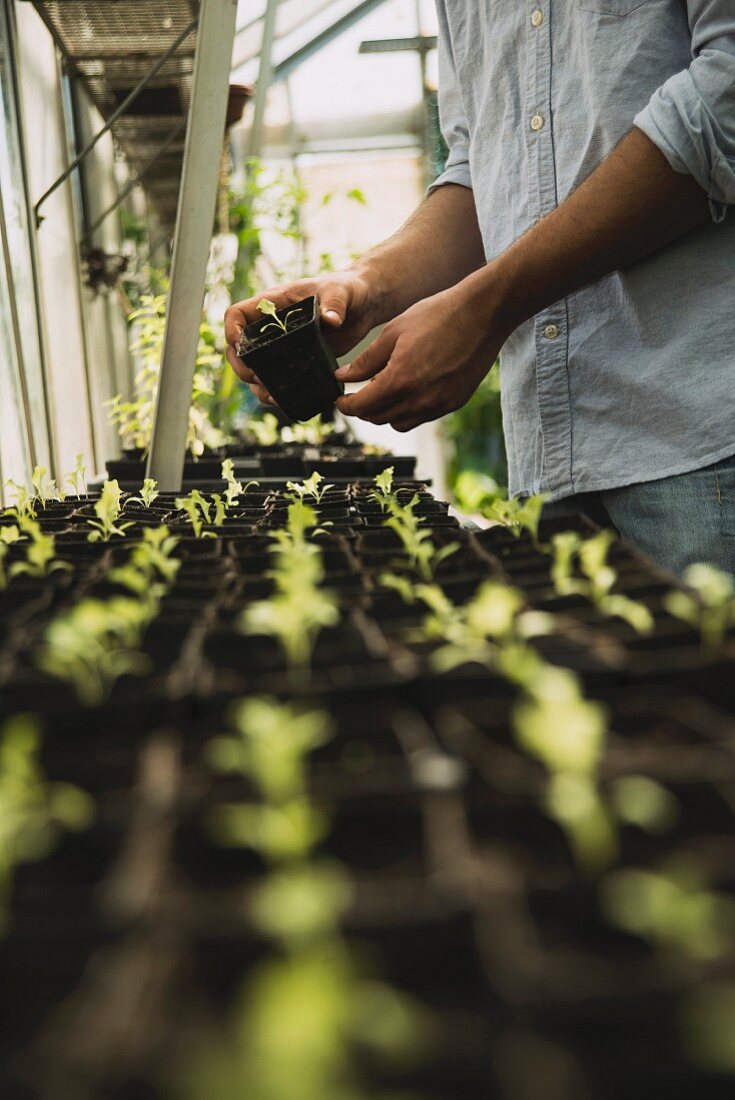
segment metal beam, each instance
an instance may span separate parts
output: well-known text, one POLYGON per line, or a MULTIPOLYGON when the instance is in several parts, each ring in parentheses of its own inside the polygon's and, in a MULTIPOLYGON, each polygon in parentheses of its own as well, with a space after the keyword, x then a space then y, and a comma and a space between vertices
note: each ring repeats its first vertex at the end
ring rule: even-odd
POLYGON ((94 222, 83 235, 80 243, 85 244, 100 227, 110 214, 117 210, 134 189, 145 177, 151 169, 167 151, 184 128, 186 120, 182 120, 171 132, 155 153, 133 177, 129 179, 125 185, 119 192, 115 200, 94 222))
POLYGON ((147 476, 155 478, 163 491, 175 491, 181 488, 190 407, 209 252, 216 206, 229 91, 229 76, 236 22, 237 0, 202 0, 188 126, 178 207, 166 324, 147 476))
POLYGON ((287 79, 301 64, 384 3, 386 0, 363 0, 350 11, 325 29, 274 67, 272 81, 274 83, 287 79))
POLYGON ((39 212, 44 203, 84 160, 113 125, 129 108, 165 64, 175 53, 197 25, 196 17, 166 50, 133 89, 106 120, 104 125, 93 137, 62 173, 43 194, 34 207, 36 226, 40 226, 42 219, 39 212))
POLYGON ((268 90, 272 82, 273 68, 272 56, 276 33, 276 24, 279 0, 268 0, 263 23, 258 76, 255 89, 254 110, 249 136, 248 151, 250 157, 257 157, 261 152, 264 128, 265 110, 268 90))

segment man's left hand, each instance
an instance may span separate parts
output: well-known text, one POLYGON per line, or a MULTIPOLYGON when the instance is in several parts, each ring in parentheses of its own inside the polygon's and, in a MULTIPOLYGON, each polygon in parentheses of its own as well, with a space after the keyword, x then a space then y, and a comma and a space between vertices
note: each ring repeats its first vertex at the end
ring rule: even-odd
POLYGON ((396 430, 404 432, 458 409, 467 402, 495 361, 507 334, 488 317, 487 310, 478 310, 475 295, 466 294, 466 282, 419 302, 387 324, 373 343, 347 367, 340 368, 336 378, 345 382, 373 381, 358 392, 341 397, 336 404, 341 413, 381 425, 389 424, 396 430))

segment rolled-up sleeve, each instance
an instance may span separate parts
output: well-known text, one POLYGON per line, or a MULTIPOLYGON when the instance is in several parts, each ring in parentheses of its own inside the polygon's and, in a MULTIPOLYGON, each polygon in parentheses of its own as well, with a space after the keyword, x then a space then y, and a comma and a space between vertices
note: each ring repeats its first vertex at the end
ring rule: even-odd
POLYGON ((658 147, 676 172, 692 175, 708 195, 713 219, 718 222, 724 220, 729 205, 735 204, 735 0, 688 0, 688 14, 692 37, 693 60, 689 68, 674 75, 655 92, 648 104, 633 121, 658 147))
POLYGON ((438 63, 439 91, 439 114, 442 133, 449 150, 447 162, 444 170, 428 189, 428 193, 445 184, 454 183, 472 189, 469 159, 469 133, 455 68, 451 53, 448 29, 443 14, 441 4, 437 4, 439 16, 438 63))

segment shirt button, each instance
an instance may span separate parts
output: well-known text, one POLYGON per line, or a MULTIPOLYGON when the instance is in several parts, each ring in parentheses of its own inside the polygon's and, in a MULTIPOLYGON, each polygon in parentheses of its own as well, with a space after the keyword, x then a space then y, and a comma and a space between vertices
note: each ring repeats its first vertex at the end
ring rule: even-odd
POLYGON ((543 128, 544 124, 544 118, 539 114, 535 114, 531 119, 530 124, 532 131, 539 131, 543 128))
POLYGON ((546 338, 551 340, 555 339, 559 336, 560 330, 558 326, 554 324, 550 324, 544 327, 544 334, 546 338))
POLYGON ((544 20, 544 15, 542 9, 536 9, 531 16, 531 20, 533 27, 537 28, 541 26, 544 20))

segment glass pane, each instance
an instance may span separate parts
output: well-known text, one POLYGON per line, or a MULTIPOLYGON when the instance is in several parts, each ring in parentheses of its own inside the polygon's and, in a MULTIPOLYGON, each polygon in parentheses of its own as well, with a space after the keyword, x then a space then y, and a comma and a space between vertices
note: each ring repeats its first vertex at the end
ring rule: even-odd
MULTIPOLYGON (((27 208, 15 94, 12 45, 12 27, 7 0, 0 0, 0 188, 2 192, 10 271, 6 273, 10 284, 4 294, 13 293, 22 343, 21 352, 37 461, 47 465, 49 460, 43 378, 27 208)), ((12 360, 7 359, 3 366, 6 371, 12 360)), ((5 414, 2 426, 5 432, 5 414)))

